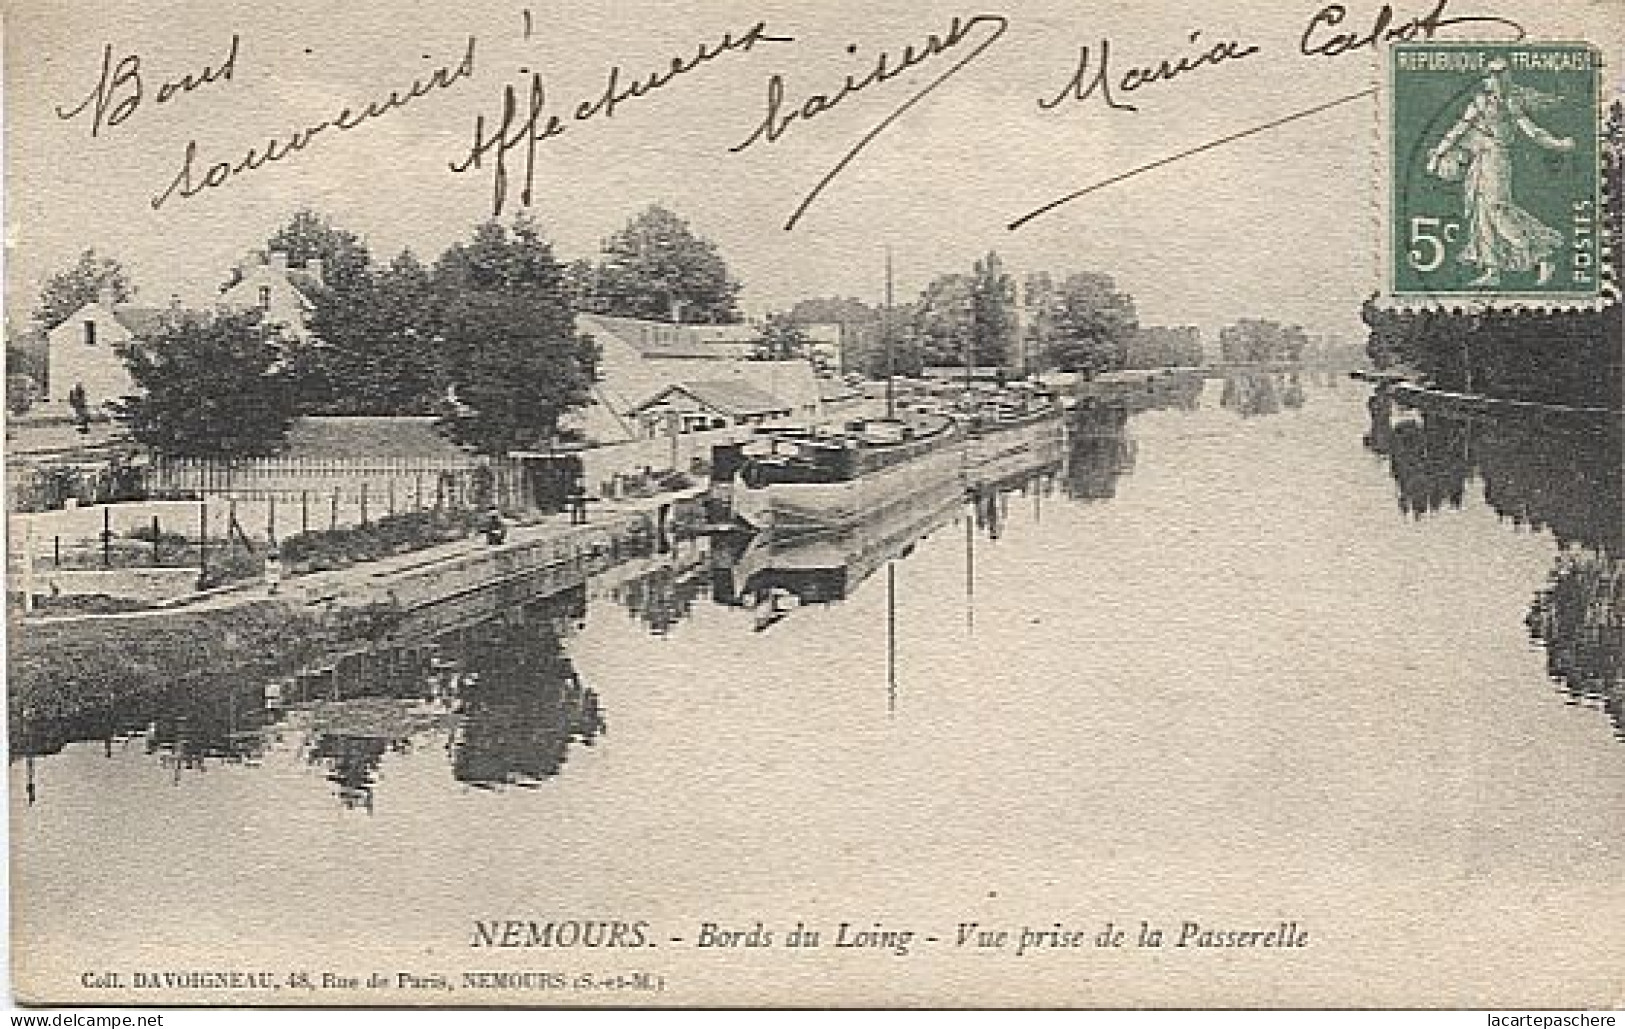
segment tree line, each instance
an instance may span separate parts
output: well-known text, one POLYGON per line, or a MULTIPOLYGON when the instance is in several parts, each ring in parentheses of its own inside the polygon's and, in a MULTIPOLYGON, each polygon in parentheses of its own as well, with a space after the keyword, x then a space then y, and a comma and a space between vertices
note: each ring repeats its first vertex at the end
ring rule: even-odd
MULTIPOLYGON (((114 405, 136 441, 164 454, 227 458, 276 452, 295 418, 304 415, 434 416, 449 439, 484 454, 544 448, 566 437, 564 415, 589 403, 601 356, 594 342, 574 329, 581 312, 685 323, 738 323, 740 285, 716 247, 670 210, 652 205, 602 242, 597 260, 561 261, 535 221, 487 222, 427 263, 409 249, 380 261, 361 237, 311 210, 301 210, 266 239, 259 256, 283 254, 290 269, 321 269, 320 283, 305 289, 312 304, 304 333, 279 332, 255 311, 169 312, 160 329, 124 355, 138 391, 114 405)), ((836 323, 842 336, 842 365, 820 364, 824 372, 916 375, 929 366, 996 368, 1011 377, 1054 370, 1091 375, 1118 369, 1203 365, 1209 359, 1196 327, 1142 325, 1133 296, 1100 270, 1032 271, 1017 281, 996 252, 988 252, 965 270, 937 275, 910 301, 884 309, 850 298, 807 298, 766 318, 757 334, 757 358, 826 360, 810 340, 809 325, 836 323)), ((118 261, 88 251, 45 284, 34 318, 42 326, 54 325, 109 289, 115 302, 133 299, 135 287, 118 261)), ((1302 327, 1244 318, 1221 332, 1218 346, 1226 363, 1298 361, 1311 343, 1302 327)), ((235 269, 220 288, 231 289, 243 274, 235 269)))
MULTIPOLYGON (((1017 376, 1056 370, 1088 376, 1121 369, 1202 366, 1211 360, 1197 327, 1142 324, 1132 294, 1121 289, 1111 275, 1094 270, 1030 272, 1018 284, 996 253, 990 252, 965 271, 940 274, 913 300, 885 309, 848 297, 818 297, 799 301, 784 316, 794 324, 839 324, 845 345, 847 369, 878 378, 892 374, 918 375, 925 367, 998 368, 1017 376)), ((1275 363, 1346 359, 1334 345, 1310 337, 1302 327, 1259 318, 1245 318, 1221 330, 1219 359, 1228 364, 1275 363)))
MULTIPOLYGON (((679 216, 654 205, 604 241, 599 262, 561 263, 536 223, 523 215, 509 224, 486 222, 427 264, 409 249, 378 262, 363 239, 313 211, 301 210, 267 239, 260 255, 283 253, 291 269, 322 268, 321 282, 304 290, 312 304, 305 337, 265 323, 260 311, 168 311, 159 329, 122 355, 138 391, 112 405, 137 442, 165 454, 226 458, 273 453, 298 415, 435 415, 442 432, 455 442, 487 455, 545 447, 560 439, 562 416, 589 403, 599 357, 598 346, 574 329, 576 311, 690 321, 737 322, 739 284, 728 272, 713 243, 696 235, 679 216)), ((110 288, 115 303, 133 299, 135 289, 121 263, 90 251, 46 282, 33 317, 43 327, 55 325, 110 288)), ((220 290, 234 286, 242 274, 234 269, 220 290)))

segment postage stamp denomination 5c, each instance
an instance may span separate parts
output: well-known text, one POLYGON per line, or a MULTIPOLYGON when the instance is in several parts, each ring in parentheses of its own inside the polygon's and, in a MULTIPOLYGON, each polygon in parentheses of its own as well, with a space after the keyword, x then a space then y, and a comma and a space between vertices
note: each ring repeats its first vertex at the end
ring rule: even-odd
POLYGON ((1389 163, 1388 286, 1394 296, 1455 302, 1471 298, 1548 303, 1594 300, 1601 291, 1598 52, 1587 44, 1518 42, 1394 45, 1390 53, 1388 118, 1389 163))

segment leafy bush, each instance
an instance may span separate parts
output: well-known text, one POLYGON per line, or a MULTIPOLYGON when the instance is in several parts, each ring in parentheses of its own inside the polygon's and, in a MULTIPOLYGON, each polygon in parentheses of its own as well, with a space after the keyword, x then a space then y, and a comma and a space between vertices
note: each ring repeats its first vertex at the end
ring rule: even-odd
POLYGON ((335 569, 396 554, 406 553, 465 538, 479 523, 475 513, 458 509, 442 509, 402 513, 386 516, 364 526, 306 532, 289 537, 282 543, 281 556, 292 572, 297 573, 335 569))
POLYGON ((185 534, 158 529, 155 533, 154 525, 144 524, 128 530, 124 535, 129 539, 145 542, 150 544, 156 542, 162 547, 167 546, 185 548, 191 545, 188 537, 185 534))
POLYGON ((233 548, 217 556, 211 555, 209 566, 199 576, 198 589, 208 589, 231 582, 259 577, 264 571, 264 560, 263 555, 233 548))

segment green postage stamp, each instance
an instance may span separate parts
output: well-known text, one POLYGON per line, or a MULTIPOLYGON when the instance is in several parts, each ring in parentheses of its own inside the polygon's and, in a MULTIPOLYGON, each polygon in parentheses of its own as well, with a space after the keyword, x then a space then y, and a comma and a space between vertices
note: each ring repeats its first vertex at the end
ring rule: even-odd
POLYGON ((1446 302, 1507 301, 1546 305, 1594 300, 1600 295, 1602 268, 1599 178, 1599 53, 1588 44, 1515 42, 1399 44, 1390 49, 1389 131, 1388 288, 1395 297, 1446 302))

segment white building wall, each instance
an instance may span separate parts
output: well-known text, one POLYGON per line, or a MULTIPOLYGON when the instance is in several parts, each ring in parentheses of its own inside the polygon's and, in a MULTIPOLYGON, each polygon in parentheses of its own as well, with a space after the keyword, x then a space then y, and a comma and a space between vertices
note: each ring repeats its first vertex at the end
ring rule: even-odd
POLYGON ((70 392, 75 385, 83 385, 89 406, 93 409, 110 401, 135 392, 135 386, 117 349, 118 345, 129 343, 134 337, 116 318, 110 304, 98 301, 87 305, 47 332, 48 390, 44 400, 65 406, 70 392), (94 343, 87 342, 86 323, 95 324, 94 343))

